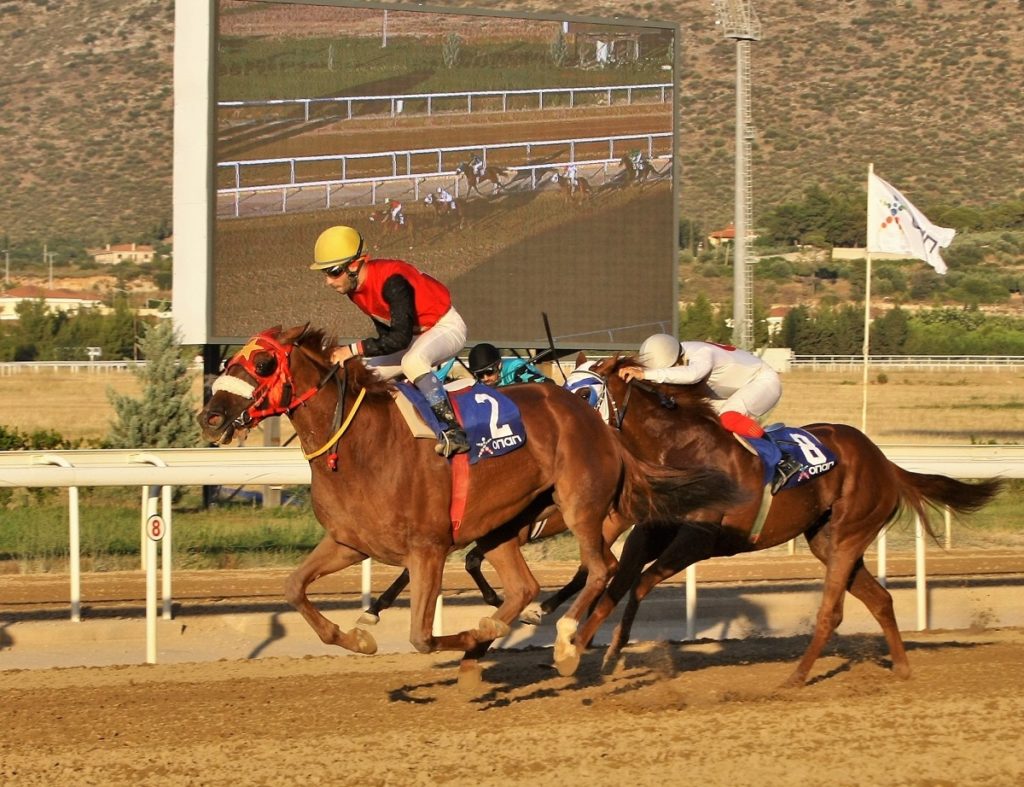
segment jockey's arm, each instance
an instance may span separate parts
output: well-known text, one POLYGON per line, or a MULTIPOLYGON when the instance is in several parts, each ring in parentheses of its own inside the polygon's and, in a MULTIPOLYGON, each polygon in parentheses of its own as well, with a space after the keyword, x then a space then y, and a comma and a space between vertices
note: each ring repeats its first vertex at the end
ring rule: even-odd
POLYGON ((416 317, 415 306, 415 294, 411 284, 405 277, 395 274, 387 279, 382 288, 382 297, 388 303, 391 314, 391 322, 390 326, 377 323, 379 337, 363 339, 362 344, 363 356, 374 357, 386 355, 405 349, 411 344, 416 317))
POLYGON ((687 353, 687 364, 674 366, 663 369, 645 369, 644 379, 657 383, 680 384, 694 384, 706 378, 714 370, 714 357, 710 350, 701 349, 696 351, 687 353))

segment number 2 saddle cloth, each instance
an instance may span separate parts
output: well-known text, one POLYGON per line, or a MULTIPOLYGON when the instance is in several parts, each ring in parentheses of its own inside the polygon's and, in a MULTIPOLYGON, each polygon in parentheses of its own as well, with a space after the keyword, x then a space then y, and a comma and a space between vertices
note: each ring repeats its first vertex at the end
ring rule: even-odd
MULTIPOLYGON (((469 462, 473 465, 482 459, 504 455, 526 444, 526 434, 519 409, 512 400, 495 388, 470 380, 458 380, 445 386, 457 418, 465 430, 470 443, 469 462)), ((441 426, 422 393, 413 385, 405 381, 395 384, 400 395, 396 400, 415 436, 436 438, 441 430, 441 426), (410 421, 409 412, 402 401, 402 397, 415 408, 415 412, 430 431, 425 433, 417 428, 417 424, 410 421)))

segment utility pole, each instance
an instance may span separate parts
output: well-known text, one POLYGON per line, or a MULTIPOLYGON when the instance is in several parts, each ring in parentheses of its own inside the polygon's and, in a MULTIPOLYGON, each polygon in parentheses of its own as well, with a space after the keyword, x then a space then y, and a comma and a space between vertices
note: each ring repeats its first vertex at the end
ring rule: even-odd
POLYGON ((10 250, 5 248, 4 252, 5 258, 5 284, 9 284, 10 279, 9 266, 10 250))
POLYGON ((752 221, 752 180, 750 159, 754 130, 752 119, 750 96, 750 43, 761 39, 761 25, 750 0, 713 0, 716 16, 716 23, 722 26, 724 36, 736 42, 735 204, 733 343, 745 349, 751 349, 753 344, 753 295, 752 278, 747 267, 747 259, 752 221))

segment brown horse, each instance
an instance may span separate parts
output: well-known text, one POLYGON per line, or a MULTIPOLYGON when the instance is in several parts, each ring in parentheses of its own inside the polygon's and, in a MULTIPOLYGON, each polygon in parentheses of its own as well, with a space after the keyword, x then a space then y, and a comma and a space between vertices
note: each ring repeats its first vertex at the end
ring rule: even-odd
POLYGON ((643 186, 647 181, 650 176, 654 174, 654 168, 647 156, 640 154, 639 163, 628 153, 622 156, 619 160, 620 167, 623 168, 624 186, 634 185, 643 186))
POLYGON ((372 211, 369 217, 371 223, 381 228, 382 235, 386 238, 394 236, 407 238, 410 245, 414 242, 415 234, 415 224, 412 217, 404 213, 399 214, 401 219, 397 221, 393 218, 390 207, 386 206, 380 209, 372 211))
POLYGON ((424 198, 423 202, 434 209, 436 219, 441 225, 454 224, 458 230, 462 230, 465 225, 465 207, 463 202, 459 199, 455 199, 450 203, 442 202, 435 193, 431 193, 424 198))
MULTIPOLYGON (((824 590, 811 642, 785 685, 802 686, 822 649, 842 619, 844 595, 847 590, 864 604, 882 628, 891 654, 893 670, 900 678, 909 676, 910 668, 894 615, 891 595, 867 570, 863 557, 870 542, 905 508, 916 512, 931 533, 927 509, 941 504, 961 514, 979 509, 999 491, 1002 482, 994 480, 971 484, 943 476, 909 472, 892 463, 866 435, 847 425, 822 423, 803 426, 836 455, 836 467, 801 486, 783 490, 774 497, 764 492, 761 460, 721 426, 700 385, 656 385, 624 382, 616 373, 621 366, 637 364, 634 358, 610 358, 593 365, 591 391, 579 390, 603 405, 610 423, 619 426, 623 442, 639 457, 668 466, 684 465, 697 455, 734 478, 749 495, 748 501, 726 509, 724 515, 695 512, 690 515, 692 525, 668 529, 656 527, 635 528, 626 539, 617 574, 578 633, 577 642, 584 648, 624 594, 629 593, 628 603, 605 656, 605 668, 613 667, 626 643, 639 603, 657 584, 702 559, 773 547, 803 533, 813 554, 826 566, 824 590)), ((568 377, 571 388, 585 382, 576 371, 568 377)))
POLYGON ((552 182, 557 184, 564 200, 567 203, 571 202, 575 203, 584 200, 589 199, 592 194, 592 189, 588 180, 584 177, 577 177, 574 184, 569 178, 555 171, 552 176, 552 182))
POLYGON ((479 188, 480 184, 487 182, 493 183, 495 187, 495 192, 501 190, 505 187, 500 178, 510 174, 508 169, 491 166, 486 166, 480 175, 477 174, 470 162, 463 162, 457 166, 457 171, 465 177, 467 181, 467 195, 469 191, 476 191, 479 195, 483 196, 479 188))
POLYGON ((393 387, 356 358, 339 367, 328 359, 334 342, 305 325, 282 331, 280 326, 253 337, 229 362, 198 418, 206 439, 229 443, 237 429, 248 429, 267 416, 288 414, 311 466, 311 503, 326 536, 286 582, 285 595, 324 642, 362 653, 375 653, 376 643, 366 630, 341 631, 312 605, 305 591, 314 580, 369 558, 409 568, 411 584, 410 640, 418 651, 464 650, 461 678, 476 681, 479 660, 494 639, 501 637, 540 588, 511 536, 555 499, 580 547, 581 562, 591 572, 582 594, 558 624, 554 663, 567 674, 575 670, 580 655, 572 640, 582 613, 597 599, 617 564, 602 533, 603 522, 615 511, 635 522, 678 518, 717 499, 733 500, 736 488, 719 470, 667 471, 636 460, 594 413, 561 387, 546 385, 511 386, 506 394, 518 406, 528 438, 520 449, 469 466, 464 511, 456 529, 451 518, 453 467, 433 451, 433 440, 416 440, 392 399, 393 387), (433 613, 447 553, 477 540, 502 580, 506 598, 498 610, 472 630, 436 637, 432 635, 433 613))

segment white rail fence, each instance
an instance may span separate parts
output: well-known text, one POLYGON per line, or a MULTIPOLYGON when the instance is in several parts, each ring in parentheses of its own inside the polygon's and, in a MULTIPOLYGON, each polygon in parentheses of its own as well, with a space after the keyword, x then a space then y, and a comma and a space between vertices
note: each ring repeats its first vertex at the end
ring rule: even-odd
POLYGON ((218 189, 218 193, 245 187, 271 185, 278 188, 306 184, 313 180, 324 181, 320 174, 302 177, 302 168, 321 170, 327 165, 336 166, 339 175, 332 182, 341 183, 347 180, 351 162, 367 162, 391 177, 434 176, 456 173, 445 165, 445 158, 455 155, 467 159, 474 154, 480 154, 486 164, 489 153, 499 150, 522 150, 521 154, 527 161, 540 150, 568 150, 569 161, 575 160, 577 148, 596 149, 600 148, 606 151, 603 158, 614 159, 621 157, 630 146, 644 146, 648 156, 661 155, 671 151, 672 132, 649 132, 625 135, 539 140, 411 149, 407 150, 239 160, 217 162, 217 169, 231 171, 234 186, 218 189), (287 172, 287 179, 269 184, 243 184, 243 172, 255 171, 287 172))
POLYGON ((221 101, 217 102, 218 109, 228 111, 286 109, 292 107, 301 110, 303 122, 353 118, 357 114, 386 114, 392 116, 418 114, 432 115, 441 112, 508 111, 512 109, 544 109, 552 105, 553 99, 564 96, 567 100, 567 108, 574 108, 579 104, 612 106, 616 104, 632 105, 641 101, 664 103, 671 101, 673 87, 671 83, 604 86, 531 88, 523 89, 422 93, 363 96, 221 101), (533 98, 529 102, 515 100, 533 98), (340 108, 332 114, 333 107, 340 108))
MULTIPOLYGON (((269 448, 233 449, 216 448, 151 450, 143 452, 130 450, 88 450, 43 452, 21 451, 0 451, 0 487, 63 487, 69 489, 69 520, 71 621, 80 622, 80 573, 78 488, 84 486, 138 486, 142 487, 141 550, 147 574, 147 663, 156 662, 156 542, 145 529, 157 512, 157 498, 162 500, 162 527, 161 554, 163 618, 171 618, 171 538, 172 532, 171 487, 186 485, 309 485, 311 478, 309 465, 298 448, 269 448)), ((888 458, 908 470, 925 473, 939 473, 959 478, 1024 478, 1024 446, 947 446, 881 446, 888 458)), ((928 628, 925 551, 926 539, 922 524, 918 520, 915 533, 917 620, 918 631, 928 628)), ((686 637, 693 639, 696 628, 696 565, 686 571, 686 637)), ((884 585, 886 574, 885 533, 879 538, 877 575, 884 585)), ((362 587, 363 607, 370 602, 369 560, 363 564, 362 587)), ((948 539, 949 515, 946 520, 948 539)))
MULTIPOLYGON (((919 369, 923 370, 966 369, 1005 370, 1024 368, 1024 356, 968 355, 931 356, 927 355, 870 355, 867 360, 870 367, 897 369, 919 369)), ((794 354, 789 361, 790 368, 809 368, 822 371, 844 371, 862 367, 865 359, 863 355, 804 355, 794 354)))
MULTIPOLYGON (((404 175, 317 181, 295 185, 256 186, 218 191, 217 218, 234 218, 359 206, 372 206, 393 198, 417 202, 438 185, 446 186, 456 199, 464 197, 458 171, 447 170, 431 175, 404 175)), ((542 185, 545 174, 565 166, 567 162, 553 162, 536 165, 510 166, 503 168, 515 175, 502 186, 504 191, 534 190, 542 185)), ((609 174, 609 167, 618 163, 616 158, 593 160, 576 160, 580 176, 586 177, 595 188, 611 181, 615 176, 609 174)), ((663 177, 669 169, 657 162, 655 169, 662 168, 656 177, 663 177)), ((650 156, 652 161, 659 162, 668 157, 650 156)))

